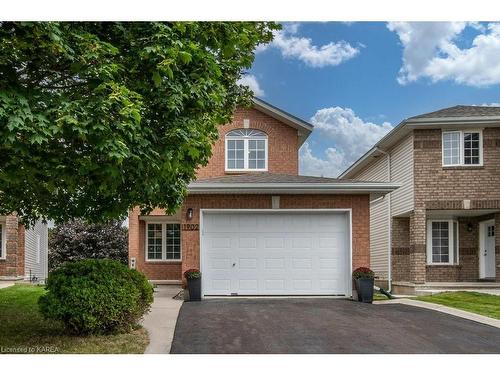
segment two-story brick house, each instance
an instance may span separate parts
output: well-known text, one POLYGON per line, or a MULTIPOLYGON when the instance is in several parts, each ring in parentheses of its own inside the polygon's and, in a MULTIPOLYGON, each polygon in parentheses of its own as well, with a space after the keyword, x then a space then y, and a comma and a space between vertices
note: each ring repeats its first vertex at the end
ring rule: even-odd
POLYGON ((372 200, 370 225, 372 266, 380 278, 391 280, 394 291, 406 293, 441 288, 446 289, 500 286, 492 283, 500 281, 500 236, 494 236, 500 222, 500 107, 456 106, 413 117, 402 122, 342 174, 340 178, 396 182, 402 184, 400 188, 382 198, 372 200))
POLYGON ((149 215, 141 215, 138 207, 129 213, 129 265, 145 273, 148 278, 157 282, 181 282, 184 270, 198 267, 202 273, 202 295, 351 295, 351 273, 353 268, 370 265, 369 252, 369 207, 370 195, 383 195, 397 188, 397 184, 381 182, 366 182, 302 176, 298 175, 298 150, 313 129, 311 125, 263 101, 255 99, 252 108, 237 108, 232 123, 219 127, 219 138, 213 147, 213 154, 208 164, 198 170, 197 179, 189 185, 188 195, 180 210, 174 215, 165 215, 164 210, 156 209, 149 215))

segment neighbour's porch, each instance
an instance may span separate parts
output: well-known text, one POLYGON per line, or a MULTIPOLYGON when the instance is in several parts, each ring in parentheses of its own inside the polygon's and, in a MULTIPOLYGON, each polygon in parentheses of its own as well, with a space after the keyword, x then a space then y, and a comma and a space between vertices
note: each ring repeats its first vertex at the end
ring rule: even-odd
POLYGON ((498 210, 479 209, 465 210, 438 210, 426 209, 424 214, 416 218, 412 212, 410 217, 393 219, 393 258, 392 262, 393 276, 392 290, 398 294, 427 294, 433 291, 456 290, 500 290, 500 238, 495 237, 495 229, 500 223, 500 214, 498 210))

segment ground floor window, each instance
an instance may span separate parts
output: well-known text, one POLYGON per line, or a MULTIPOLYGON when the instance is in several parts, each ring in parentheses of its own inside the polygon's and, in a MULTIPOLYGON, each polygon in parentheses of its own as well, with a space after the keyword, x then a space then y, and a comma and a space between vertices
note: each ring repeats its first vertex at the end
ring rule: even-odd
POLYGON ((181 248, 180 227, 180 223, 146 223, 146 261, 181 260, 181 248))
POLYGON ((458 224, 455 220, 429 220, 427 226, 427 264, 458 264, 458 251, 459 247, 458 224))

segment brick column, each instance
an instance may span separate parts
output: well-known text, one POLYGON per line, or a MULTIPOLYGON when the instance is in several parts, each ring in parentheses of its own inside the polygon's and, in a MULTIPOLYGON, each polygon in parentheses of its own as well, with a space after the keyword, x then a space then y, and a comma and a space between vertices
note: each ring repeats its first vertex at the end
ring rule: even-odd
POLYGON ((6 240, 5 245, 6 249, 6 260, 5 275, 10 277, 14 277, 18 276, 18 258, 20 258, 18 242, 18 219, 15 215, 10 215, 6 217, 6 231, 5 229, 6 240))
POLYGON ((415 209, 410 218, 410 282, 418 284, 425 283, 426 279, 426 214, 425 209, 415 209))
MULTIPOLYGON (((139 256, 139 243, 140 237, 139 232, 140 228, 139 223, 139 219, 140 211, 138 207, 136 207, 129 212, 128 221, 129 219, 128 236, 128 247, 129 267, 131 264, 130 258, 135 257, 138 262, 139 256)), ((136 264, 137 269, 137 263, 136 264)))

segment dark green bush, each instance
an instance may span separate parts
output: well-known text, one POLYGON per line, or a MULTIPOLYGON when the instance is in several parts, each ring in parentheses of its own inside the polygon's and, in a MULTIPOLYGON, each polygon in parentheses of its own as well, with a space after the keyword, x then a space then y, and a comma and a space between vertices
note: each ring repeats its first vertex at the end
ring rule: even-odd
POLYGON ((55 271, 49 274, 46 287, 47 293, 40 298, 39 303, 41 313, 46 318, 63 322, 67 329, 76 334, 100 334, 130 331, 137 323, 140 318, 148 311, 153 300, 153 292, 152 287, 144 275, 137 271, 131 269, 117 261, 101 259, 89 259, 64 264, 55 271))
POLYGON ((128 232, 127 228, 123 227, 121 221, 112 221, 104 223, 87 223, 81 219, 77 219, 66 223, 58 225, 49 231, 49 239, 48 243, 49 249, 48 255, 49 269, 51 272, 66 262, 87 259, 110 259, 117 260, 125 264, 128 264, 128 232))

